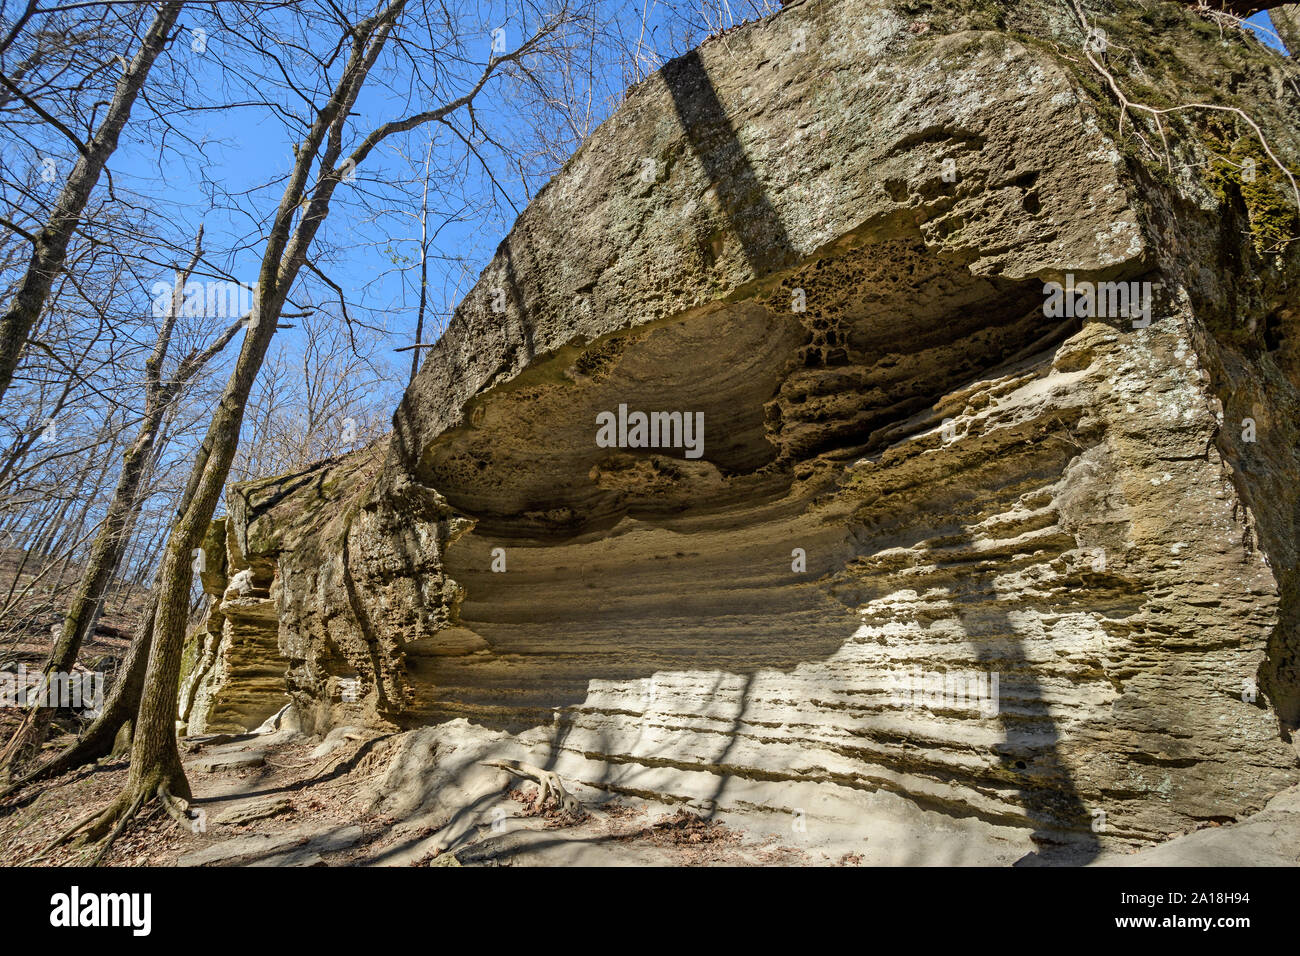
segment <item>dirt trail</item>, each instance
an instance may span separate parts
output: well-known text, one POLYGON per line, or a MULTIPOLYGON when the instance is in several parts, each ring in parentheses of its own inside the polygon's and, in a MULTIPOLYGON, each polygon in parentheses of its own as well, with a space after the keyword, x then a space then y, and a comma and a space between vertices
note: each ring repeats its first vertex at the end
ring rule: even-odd
MULTIPOLYGON (((687 809, 630 798, 608 799, 606 794, 579 793, 589 810, 576 817, 535 806, 536 785, 528 783, 508 789, 465 833, 454 850, 439 854, 427 847, 411 851, 437 832, 429 826, 401 826, 405 821, 374 807, 376 785, 393 750, 391 738, 358 733, 328 744, 292 733, 207 741, 182 739, 186 770, 195 794, 196 832, 186 833, 158 808, 121 837, 103 863, 109 866, 267 865, 539 865, 569 863, 604 865, 730 865, 832 863, 839 861, 750 835, 687 809)), ((0 819, 0 866, 21 865, 90 810, 110 801, 127 776, 127 762, 122 758, 77 771, 16 796, 0 819)), ((74 865, 83 861, 76 851, 52 855, 42 865, 74 865)))
MULTIPOLYGON (((538 786, 511 775, 484 757, 520 749, 520 740, 459 722, 400 735, 338 727, 322 741, 287 728, 246 735, 181 738, 182 754, 194 794, 195 832, 184 832, 159 808, 123 834, 103 863, 109 866, 382 866, 604 865, 608 866, 968 864, 1034 865, 1079 862, 1059 851, 1049 861, 1032 848, 1026 832, 955 819, 911 806, 902 812, 891 794, 859 794, 861 814, 849 827, 822 814, 794 818, 759 807, 723 809, 684 802, 671 804, 565 781, 582 806, 575 814, 537 803, 538 786)), ((1211 865, 1248 862, 1277 865, 1300 864, 1300 787, 1277 796, 1267 810, 1229 826, 1198 831, 1153 848, 1111 848, 1094 862, 1101 865, 1167 865, 1173 860, 1211 865)), ((111 801, 126 778, 127 762, 120 758, 77 771, 15 796, 0 811, 0 866, 21 865, 88 812, 111 801)), ((86 852, 64 851, 42 861, 43 866, 86 863, 86 852)))

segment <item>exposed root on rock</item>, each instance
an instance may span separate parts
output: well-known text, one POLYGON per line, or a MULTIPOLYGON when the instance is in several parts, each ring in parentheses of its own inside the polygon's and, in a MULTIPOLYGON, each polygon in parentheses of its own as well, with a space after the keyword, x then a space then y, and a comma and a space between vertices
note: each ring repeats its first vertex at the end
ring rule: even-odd
POLYGON ((390 734, 374 734, 348 733, 343 736, 343 742, 335 752, 325 755, 317 764, 308 776, 309 783, 327 779, 340 771, 349 771, 370 747, 392 735, 390 734), (348 747, 346 743, 355 743, 356 747, 348 747))
POLYGON ((586 813, 580 802, 567 791, 558 774, 535 766, 517 761, 490 761, 483 765, 498 768, 518 777, 536 782, 539 788, 535 806, 539 808, 544 808, 549 798, 554 797, 555 807, 561 811, 579 818, 584 817, 586 813))

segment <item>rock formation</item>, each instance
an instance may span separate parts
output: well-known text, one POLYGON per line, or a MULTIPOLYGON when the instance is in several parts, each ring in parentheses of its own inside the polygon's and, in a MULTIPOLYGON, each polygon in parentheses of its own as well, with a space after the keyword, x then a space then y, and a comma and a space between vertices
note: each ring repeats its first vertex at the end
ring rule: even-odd
POLYGON ((548 768, 609 791, 852 818, 857 794, 887 791, 922 807, 1029 831, 1036 843, 1090 855, 1105 841, 1147 841, 1253 811, 1300 778, 1292 735, 1300 718, 1300 591, 1297 580, 1300 241, 1293 184, 1268 154, 1300 170, 1300 80, 1293 62, 1174 3, 1086 5, 1096 70, 1072 5, 809 0, 708 42, 640 84, 521 215, 399 405, 389 441, 295 474, 231 488, 217 625, 199 635, 191 730, 255 725, 291 696, 308 727, 362 724, 408 729, 458 718, 542 743, 548 768), (1109 79, 1135 104, 1213 103, 1245 110, 1173 110, 1159 122, 1118 102, 1109 79), (654 420, 659 448, 642 441, 635 413, 680 413, 654 420), (229 576, 247 570, 249 588, 227 592, 229 576))
POLYGON ((1277 34, 1293 58, 1300 58, 1300 6, 1289 4, 1273 9, 1270 13, 1270 18, 1277 34))
POLYGON ((250 564, 237 548, 237 536, 227 534, 227 519, 214 520, 203 545, 199 576, 210 605, 202 624, 190 638, 179 700, 179 717, 189 733, 238 732, 254 728, 287 703, 284 684, 285 663, 279 653, 277 635, 278 608, 268 589, 275 576, 274 563, 256 559, 250 564))

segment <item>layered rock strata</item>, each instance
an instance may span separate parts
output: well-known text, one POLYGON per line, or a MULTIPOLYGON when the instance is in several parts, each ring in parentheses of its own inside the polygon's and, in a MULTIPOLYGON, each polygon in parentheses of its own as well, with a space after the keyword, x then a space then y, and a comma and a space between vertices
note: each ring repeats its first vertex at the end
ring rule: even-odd
POLYGON ((457 718, 547 741, 551 760, 593 787, 732 806, 772 804, 785 784, 838 794, 886 791, 930 809, 1030 831, 1036 843, 1090 853, 1107 840, 1149 840, 1255 810, 1299 777, 1292 733, 1300 717, 1297 567, 1297 331, 1300 231, 1291 184, 1266 154, 1297 166, 1300 89, 1292 62, 1172 4, 1087 10, 1114 48, 1103 62, 1121 87, 1164 105, 1219 100, 1250 113, 1177 111, 1163 122, 1164 142, 1117 102, 1082 50, 1085 34, 1068 9, 810 0, 705 44, 639 85, 520 217, 397 409, 390 441, 295 475, 233 487, 227 536, 232 568, 251 568, 255 608, 227 598, 219 613, 243 619, 260 668, 274 638, 282 686, 316 728, 354 722, 407 728, 457 718), (639 444, 634 413, 670 412, 658 448, 639 444))

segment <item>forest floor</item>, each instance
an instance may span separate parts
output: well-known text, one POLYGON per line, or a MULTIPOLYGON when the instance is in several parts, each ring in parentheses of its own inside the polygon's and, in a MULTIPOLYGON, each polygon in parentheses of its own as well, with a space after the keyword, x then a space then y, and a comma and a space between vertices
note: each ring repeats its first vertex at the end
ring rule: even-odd
MULTIPOLYGON (((26 667, 28 688, 35 687, 41 667, 48 656, 67 607, 69 590, 75 586, 82 569, 74 563, 51 576, 34 569, 39 561, 27 562, 22 552, 0 546, 0 609, 6 609, 0 629, 0 671, 12 675, 26 667)), ((149 597, 148 591, 119 581, 114 586, 92 631, 81 645, 76 672, 103 674, 102 689, 111 686, 116 671, 127 652, 132 636, 149 597)), ((20 719, 19 709, 0 707, 0 740, 8 740, 20 719)), ((12 676, 0 677, 0 692, 18 690, 12 676)), ((56 718, 59 730, 76 730, 75 720, 56 718)))
MULTIPOLYGON (((851 865, 856 861, 850 853, 835 859, 752 835, 687 809, 633 798, 609 799, 576 816, 535 806, 536 785, 527 783, 507 788, 473 825, 458 828, 457 847, 443 852, 429 840, 437 824, 395 816, 375 808, 376 784, 385 771, 385 755, 373 736, 342 740, 327 753, 318 739, 289 734, 182 740, 182 753, 192 790, 197 832, 185 832, 157 806, 149 810, 119 838, 102 865, 113 866, 258 865, 262 866, 437 865, 539 865, 569 863, 633 865, 851 865)), ((110 759, 16 794, 0 812, 0 866, 22 865, 96 806, 107 806, 127 779, 126 759, 110 759)), ((61 850, 40 861, 43 866, 85 864, 88 851, 61 850)))
MULTIPOLYGON (((1027 832, 908 809, 899 814, 892 795, 863 796, 862 817, 850 831, 820 819, 798 832, 787 816, 717 811, 566 783, 582 806, 576 814, 536 804, 537 785, 514 778, 485 758, 518 741, 459 721, 401 735, 339 727, 323 740, 285 728, 250 734, 181 738, 181 749, 197 819, 189 833, 154 805, 123 833, 103 862, 107 866, 173 866, 766 865, 985 864, 1210 865, 1300 865, 1300 786, 1279 794, 1266 808, 1232 825, 1207 827, 1151 848, 1114 848, 1089 859, 1037 859, 1027 832)), ((108 805, 127 779, 126 759, 109 759, 17 793, 0 807, 0 866, 23 865, 89 812, 108 805)), ((43 866, 88 863, 89 850, 63 849, 40 861, 43 866)), ((64 745, 73 738, 65 735, 50 746, 64 745)))

